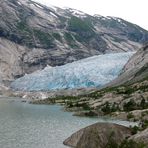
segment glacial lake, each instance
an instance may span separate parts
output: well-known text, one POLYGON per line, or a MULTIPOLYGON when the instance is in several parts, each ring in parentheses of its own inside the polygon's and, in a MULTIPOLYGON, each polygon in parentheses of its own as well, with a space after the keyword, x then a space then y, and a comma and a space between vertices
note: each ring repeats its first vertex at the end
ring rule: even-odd
POLYGON ((57 105, 34 105, 22 102, 17 99, 0 98, 0 148, 65 148, 67 147, 63 145, 63 141, 76 131, 82 128, 97 122, 112 122, 128 126, 130 124, 134 124, 124 121, 123 121, 99 118, 92 118, 80 117, 72 116, 72 113, 62 111, 62 107, 57 105))

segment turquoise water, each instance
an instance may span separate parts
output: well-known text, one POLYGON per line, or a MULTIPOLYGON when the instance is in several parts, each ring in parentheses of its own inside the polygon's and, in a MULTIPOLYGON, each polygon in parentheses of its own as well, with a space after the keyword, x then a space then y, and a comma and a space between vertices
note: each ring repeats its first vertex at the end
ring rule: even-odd
POLYGON ((23 103, 17 100, 13 101, 10 99, 2 99, 1 97, 0 102, 0 148, 67 148, 62 144, 64 140, 68 137, 74 132, 82 128, 94 123, 99 122, 114 122, 125 125, 129 125, 129 122, 119 121, 115 121, 107 119, 97 118, 85 118, 72 116, 72 113, 64 112, 62 111, 60 106, 54 105, 34 105, 26 103, 23 103))

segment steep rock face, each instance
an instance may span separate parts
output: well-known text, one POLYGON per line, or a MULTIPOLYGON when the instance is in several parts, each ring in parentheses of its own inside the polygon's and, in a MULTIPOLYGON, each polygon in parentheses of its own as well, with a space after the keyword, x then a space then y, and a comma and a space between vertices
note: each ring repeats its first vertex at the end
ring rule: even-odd
POLYGON ((115 86, 119 85, 124 84, 134 83, 148 78, 148 45, 145 45, 145 46, 138 50, 139 51, 135 53, 130 59, 124 67, 123 70, 122 74, 116 79, 112 81, 114 82, 109 83, 108 86, 115 86))
POLYGON ((146 129, 145 130, 134 135, 129 138, 131 139, 138 142, 143 142, 148 145, 148 128, 146 129))
POLYGON ((98 123, 93 125, 92 125, 80 130, 72 135, 64 141, 64 144, 71 147, 78 148, 105 148, 110 141, 111 140, 115 140, 118 144, 123 141, 123 140, 131 135, 131 132, 129 128, 120 125, 108 123, 98 123))
POLYGON ((135 50, 141 46, 148 38, 148 32, 136 25, 130 23, 122 19, 113 17, 91 16, 83 12, 72 9, 63 9, 56 7, 47 7, 32 1, 28 0, 2 0, 0 7, 0 38, 2 42, 0 48, 0 52, 3 52, 3 56, 0 57, 0 61, 7 61, 6 67, 2 63, 2 73, 6 74, 5 79, 9 80, 22 75, 26 73, 30 73, 38 69, 42 69, 47 65, 54 66, 61 65, 87 57, 104 53, 117 52, 135 50), (9 62, 7 60, 8 53, 13 55, 13 61, 9 62), (7 51, 3 51, 4 47, 7 47, 7 51), (21 51, 17 47, 22 48, 21 51), (11 67, 9 71, 7 67, 11 67), (14 63, 14 59, 16 60, 14 63), (10 70, 12 74, 9 72, 10 70))
POLYGON ((2 38, 0 38, 0 80, 7 81, 7 80, 9 81, 14 80, 12 79, 20 76, 23 74, 23 63, 22 59, 24 54, 28 51, 29 51, 29 49, 25 47, 14 43, 9 40, 2 38))

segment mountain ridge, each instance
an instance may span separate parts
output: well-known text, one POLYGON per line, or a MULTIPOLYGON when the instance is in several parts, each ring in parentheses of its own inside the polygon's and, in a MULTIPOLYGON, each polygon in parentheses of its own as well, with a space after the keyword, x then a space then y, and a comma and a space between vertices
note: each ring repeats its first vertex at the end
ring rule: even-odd
POLYGON ((26 0, 5 0, 1 2, 0 9, 0 15, 1 19, 0 26, 0 36, 1 40, 0 53, 1 55, 0 60, 2 61, 0 66, 2 75, 2 79, 6 81, 12 81, 17 78, 24 75, 26 73, 31 73, 37 70, 42 69, 48 65, 53 66, 58 66, 92 56, 101 54, 117 52, 123 52, 137 50, 144 42, 148 40, 148 32, 136 25, 128 22, 122 19, 117 18, 113 17, 104 17, 92 16, 77 10, 71 9, 62 9, 54 6, 50 7, 45 6, 41 4, 32 1, 26 0), (9 55, 11 58, 10 62, 8 62, 9 55), (7 52, 4 51, 6 46, 7 48, 7 52))

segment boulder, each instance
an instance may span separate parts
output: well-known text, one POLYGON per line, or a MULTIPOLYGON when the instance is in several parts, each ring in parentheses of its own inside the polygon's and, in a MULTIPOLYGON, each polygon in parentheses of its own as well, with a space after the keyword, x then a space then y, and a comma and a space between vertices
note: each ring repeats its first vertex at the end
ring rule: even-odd
POLYGON ((106 148, 107 144, 112 141, 114 141, 118 144, 122 142, 125 139, 130 136, 131 136, 131 132, 130 128, 122 126, 117 124, 109 123, 97 123, 95 124, 94 124, 85 128, 84 128, 73 134, 63 142, 63 144, 71 147, 78 148, 106 148))

